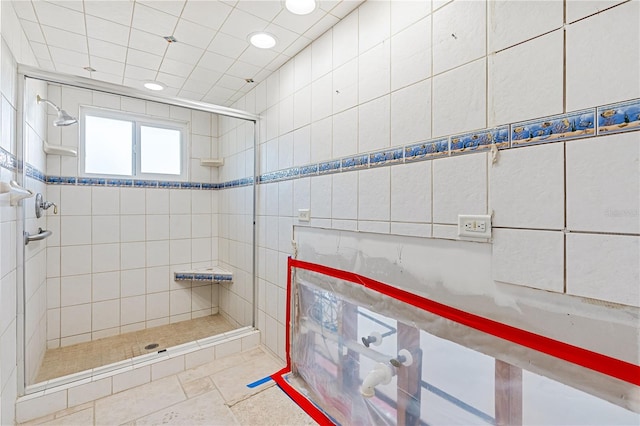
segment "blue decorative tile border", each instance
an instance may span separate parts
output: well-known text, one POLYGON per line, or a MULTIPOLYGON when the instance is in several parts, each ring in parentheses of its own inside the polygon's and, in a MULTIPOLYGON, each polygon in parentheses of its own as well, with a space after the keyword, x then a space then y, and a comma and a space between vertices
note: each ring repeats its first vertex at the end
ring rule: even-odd
POLYGON ((424 160, 441 157, 449 155, 449 142, 448 138, 431 141, 423 142, 411 145, 405 147, 405 152, 404 156, 405 162, 421 161, 424 160))
POLYGON ((31 165, 27 163, 26 162, 26 166, 25 170, 26 176, 44 183, 46 183, 46 178, 45 174, 31 165))
POLYGON ((372 167, 384 166, 403 162, 404 156, 404 152, 403 148, 395 148, 397 149, 392 149, 382 152, 371 153, 369 156, 369 166, 372 167))
POLYGON ((595 135, 595 109, 589 109, 566 114, 559 115, 546 118, 517 123, 511 125, 511 146, 514 147, 539 144, 572 139, 588 137, 595 135))
POLYGON ((341 160, 331 160, 333 161, 329 161, 318 164, 318 173, 320 174, 335 173, 340 171, 341 164, 341 160))
MULTIPOLYGON (((414 143, 403 146, 387 148, 376 152, 366 153, 265 173, 257 177, 257 184, 276 182, 298 178, 413 162, 489 150, 494 143, 499 150, 524 146, 565 141, 615 133, 640 130, 640 99, 633 100, 547 117, 502 126, 414 143)), ((50 184, 152 188, 191 189, 213 190, 235 188, 253 185, 255 178, 249 177, 218 183, 210 183, 88 178, 46 176, 41 172, 27 163, 26 175, 50 184)), ((19 170, 20 166, 16 157, 0 147, 0 166, 13 171, 19 170)))
POLYGON ((0 166, 11 171, 17 171, 18 167, 18 162, 17 157, 4 149, 4 148, 0 147, 0 166))
POLYGON ((369 155, 367 154, 364 155, 360 154, 352 157, 343 158, 341 161, 341 167, 342 171, 353 169, 360 169, 368 167, 369 161, 369 155))
POLYGON ((635 100, 627 102, 598 107, 597 109, 598 129, 598 135, 603 135, 640 129, 640 100, 635 100))
POLYGON ((452 136, 450 142, 450 147, 449 149, 450 155, 454 155, 489 150, 494 143, 498 149, 504 149, 509 148, 509 126, 503 126, 503 127, 452 136))

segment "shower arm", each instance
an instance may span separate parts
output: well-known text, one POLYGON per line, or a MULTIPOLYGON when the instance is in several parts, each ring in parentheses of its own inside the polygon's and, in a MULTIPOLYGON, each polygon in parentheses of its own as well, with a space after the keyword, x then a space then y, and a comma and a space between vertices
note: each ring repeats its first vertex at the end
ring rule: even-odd
POLYGON ((45 102, 54 108, 59 112, 61 111, 61 108, 56 105, 52 102, 46 99, 41 98, 40 95, 37 95, 37 103, 45 102))

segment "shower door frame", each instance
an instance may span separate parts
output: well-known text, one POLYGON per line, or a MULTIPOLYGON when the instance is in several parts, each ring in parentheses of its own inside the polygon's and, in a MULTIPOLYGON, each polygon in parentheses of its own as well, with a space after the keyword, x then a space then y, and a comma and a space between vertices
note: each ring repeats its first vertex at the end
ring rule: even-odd
MULTIPOLYGON (((24 163, 25 155, 25 125, 24 114, 27 100, 25 96, 26 82, 27 78, 89 90, 123 96, 206 112, 253 122, 254 128, 253 148, 254 154, 252 176, 252 193, 253 197, 252 216, 252 272, 251 283, 253 291, 252 327, 256 327, 258 303, 257 258, 257 238, 256 219, 257 207, 258 159, 259 115, 245 111, 218 105, 178 98, 164 97, 127 87, 82 77, 68 75, 44 70, 18 63, 17 94, 17 103, 20 107, 16 114, 16 152, 19 156, 16 180, 20 185, 24 185, 26 178, 24 163)), ((17 233, 16 281, 17 299, 17 332, 16 349, 18 396, 27 395, 25 344, 26 346, 25 325, 26 315, 25 284, 26 280, 24 232, 26 217, 23 201, 17 207, 17 233)), ((36 393, 39 389, 33 389, 30 394, 36 393)))

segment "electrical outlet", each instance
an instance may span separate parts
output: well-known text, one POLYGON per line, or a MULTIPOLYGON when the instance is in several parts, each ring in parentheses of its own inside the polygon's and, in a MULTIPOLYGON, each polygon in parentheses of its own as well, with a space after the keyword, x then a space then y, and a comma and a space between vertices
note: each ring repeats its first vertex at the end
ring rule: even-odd
POLYGON ((491 215, 458 215, 458 235, 462 237, 487 238, 491 238, 491 215))
POLYGON ((309 222, 310 220, 310 210, 308 209, 299 209, 298 212, 298 221, 303 222, 309 222))

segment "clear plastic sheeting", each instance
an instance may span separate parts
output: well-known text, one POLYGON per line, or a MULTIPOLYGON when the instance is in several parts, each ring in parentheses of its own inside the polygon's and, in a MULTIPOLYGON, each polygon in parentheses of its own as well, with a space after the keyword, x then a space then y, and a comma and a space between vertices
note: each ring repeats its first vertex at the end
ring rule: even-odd
POLYGON ((290 371, 285 380, 294 389, 335 423, 353 425, 435 425, 506 424, 639 425, 638 387, 634 384, 514 343, 433 313, 371 288, 366 283, 300 267, 291 268, 288 357, 290 371))

